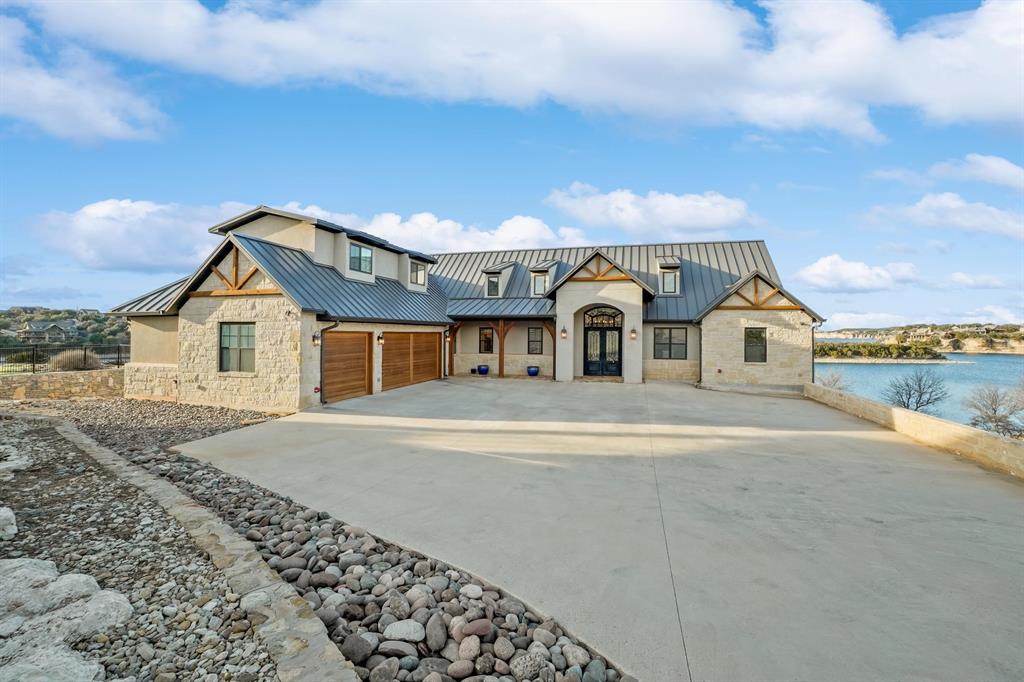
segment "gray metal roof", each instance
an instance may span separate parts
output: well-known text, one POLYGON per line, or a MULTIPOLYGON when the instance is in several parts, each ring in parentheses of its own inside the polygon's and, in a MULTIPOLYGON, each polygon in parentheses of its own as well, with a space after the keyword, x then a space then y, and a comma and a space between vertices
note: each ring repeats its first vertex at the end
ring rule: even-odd
POLYGON ((529 267, 531 272, 544 272, 555 266, 559 262, 554 259, 550 259, 533 265, 529 267))
POLYGON ((136 298, 114 307, 109 313, 113 315, 120 315, 143 316, 165 314, 171 303, 178 297, 189 278, 185 277, 170 283, 136 298))
POLYGON ((378 276, 373 284, 347 279, 334 267, 315 263, 306 252, 259 239, 233 234, 232 239, 249 255, 262 271, 305 311, 312 311, 331 319, 358 320, 432 324, 449 324, 451 320, 446 313, 447 301, 442 290, 430 282, 426 293, 411 292, 397 280, 378 276))
POLYGON ((464 319, 473 318, 518 317, 530 317, 547 318, 554 317, 554 301, 545 297, 534 297, 530 298, 495 298, 459 299, 448 301, 448 317, 456 317, 464 319))
POLYGON ((597 248, 592 251, 588 256, 580 260, 578 264, 567 272, 560 276, 557 280, 548 290, 546 294, 549 297, 554 296, 557 290, 566 282, 574 276, 594 257, 600 256, 607 261, 618 270, 623 271, 640 287, 645 291, 645 300, 649 300, 657 293, 653 288, 619 263, 611 256, 601 249, 597 248))
POLYGON ((436 262, 433 257, 423 253, 403 248, 369 233, 342 226, 319 218, 272 207, 261 205, 211 227, 208 231, 215 234, 226 235, 233 230, 244 225, 267 215, 273 215, 310 223, 319 228, 336 233, 343 233, 358 241, 390 251, 397 253, 404 253, 415 259, 430 263, 436 262))
POLYGON ((114 308, 112 314, 138 316, 174 313, 184 300, 186 291, 205 279, 211 270, 211 265, 226 253, 232 243, 237 245, 284 294, 303 310, 333 319, 423 324, 448 324, 452 321, 446 314, 447 301, 443 292, 434 282, 429 282, 426 293, 411 292, 397 280, 377 276, 375 285, 347 279, 335 268, 315 263, 306 252, 260 239, 232 233, 217 248, 195 274, 114 308))
POLYGON ((485 267, 482 272, 486 274, 497 274, 510 267, 514 266, 516 262, 510 261, 506 261, 499 263, 485 267))
POLYGON ((559 280, 599 249, 632 275, 657 292, 660 258, 675 258, 680 264, 680 295, 657 295, 645 305, 645 319, 652 321, 693 321, 709 303, 746 274, 754 270, 761 270, 775 282, 779 281, 778 274, 763 240, 690 243, 680 243, 499 251, 437 254, 437 263, 431 270, 431 279, 437 282, 448 296, 450 316, 460 317, 467 304, 460 300, 487 301, 496 305, 508 299, 530 299, 530 269, 547 260, 558 260, 554 281, 559 280), (484 279, 481 274, 484 269, 508 261, 515 262, 502 299, 486 299, 484 295, 484 279))

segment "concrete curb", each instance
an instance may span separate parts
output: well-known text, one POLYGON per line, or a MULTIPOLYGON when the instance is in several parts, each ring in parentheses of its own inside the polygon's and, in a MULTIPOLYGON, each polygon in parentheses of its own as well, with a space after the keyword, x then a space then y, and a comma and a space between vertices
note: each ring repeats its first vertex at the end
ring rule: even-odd
POLYGON ((277 667, 278 679, 284 682, 303 680, 330 680, 340 682, 360 682, 349 661, 345 659, 308 602, 264 562, 252 543, 245 539, 210 511, 192 500, 171 483, 140 469, 79 431, 75 426, 59 418, 0 410, 0 416, 37 421, 53 425, 64 438, 81 449, 114 474, 149 495, 184 527, 200 549, 208 553, 213 564, 223 571, 231 589, 241 597, 257 635, 266 642, 277 667))

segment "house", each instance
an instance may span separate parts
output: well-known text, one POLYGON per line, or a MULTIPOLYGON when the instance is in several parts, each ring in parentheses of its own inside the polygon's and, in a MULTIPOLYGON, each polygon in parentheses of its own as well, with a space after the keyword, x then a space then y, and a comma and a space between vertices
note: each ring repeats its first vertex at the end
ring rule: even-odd
POLYGON ((125 368, 126 396, 287 411, 454 375, 470 375, 486 364, 489 376, 525 378, 533 367, 539 377, 565 382, 586 378, 634 383, 650 380, 685 380, 709 387, 750 386, 793 388, 812 380, 813 329, 824 320, 782 287, 772 260, 762 240, 425 254, 317 218, 261 206, 209 229, 225 238, 192 275, 115 307, 111 313, 128 317, 131 329, 131 361, 125 368))
POLYGON ((19 340, 26 343, 65 343, 76 340, 80 335, 76 320, 69 319, 58 321, 27 321, 22 329, 17 332, 19 340))

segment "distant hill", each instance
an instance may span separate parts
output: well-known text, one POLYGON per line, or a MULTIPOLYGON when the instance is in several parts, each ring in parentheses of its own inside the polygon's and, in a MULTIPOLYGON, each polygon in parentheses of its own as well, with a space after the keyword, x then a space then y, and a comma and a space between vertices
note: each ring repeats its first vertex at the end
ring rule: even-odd
POLYGON ((1024 354, 1024 325, 968 324, 919 324, 879 328, 850 328, 818 333, 821 339, 837 338, 842 339, 871 339, 883 344, 902 344, 913 343, 931 346, 938 351, 952 352, 1003 353, 1024 354))
POLYGON ((65 338, 57 343, 66 344, 105 344, 128 343, 129 337, 128 324, 124 318, 109 316, 95 309, 51 309, 39 306, 17 306, 0 311, 0 345, 9 346, 37 342, 20 339, 17 333, 30 325, 34 328, 46 327, 45 322, 57 323, 66 330, 65 338))

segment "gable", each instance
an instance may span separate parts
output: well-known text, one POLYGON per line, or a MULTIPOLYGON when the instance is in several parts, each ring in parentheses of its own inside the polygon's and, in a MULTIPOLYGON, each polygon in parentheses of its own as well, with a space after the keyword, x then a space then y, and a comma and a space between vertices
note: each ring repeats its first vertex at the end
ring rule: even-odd
POLYGON ((787 310, 800 309, 803 307, 796 304, 791 300, 777 287, 760 276, 754 276, 717 306, 718 309, 787 310))
POLYGON ((632 281, 633 277, 626 273, 600 253, 597 253, 580 267, 569 277, 568 281, 580 282, 632 281))
POLYGON ((189 294, 189 298, 196 297, 252 295, 270 295, 282 293, 275 285, 245 253, 232 243, 230 248, 221 258, 210 265, 210 272, 200 284, 189 294))

